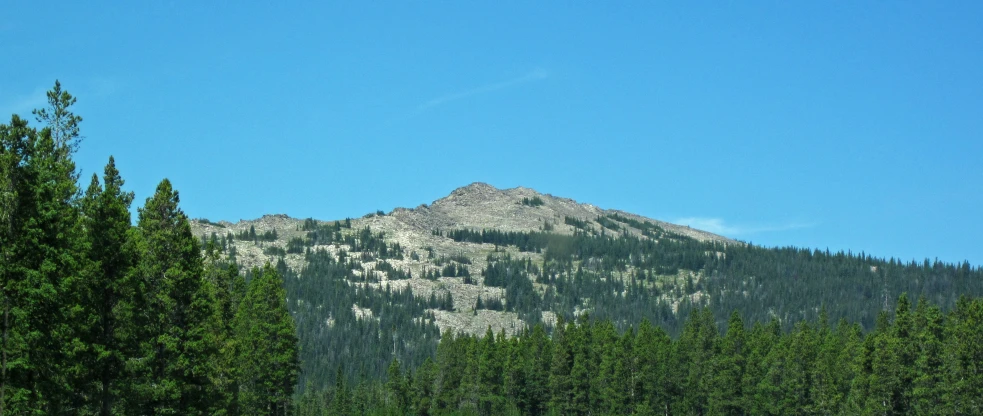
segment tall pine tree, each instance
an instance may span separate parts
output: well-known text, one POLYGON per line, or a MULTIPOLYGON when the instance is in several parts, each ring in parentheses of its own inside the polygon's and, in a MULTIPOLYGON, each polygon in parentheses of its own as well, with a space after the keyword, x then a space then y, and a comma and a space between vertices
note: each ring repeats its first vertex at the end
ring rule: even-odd
POLYGON ((135 353, 136 329, 132 324, 136 310, 132 301, 137 291, 134 269, 138 259, 129 210, 134 194, 122 190, 123 180, 115 166, 115 160, 111 156, 105 168, 102 187, 95 174, 82 202, 83 222, 88 243, 92 269, 82 288, 84 316, 77 321, 84 329, 83 341, 89 345, 89 352, 84 362, 88 369, 80 387, 96 397, 90 406, 95 414, 109 415, 120 410, 116 407, 125 395, 120 386, 124 361, 135 353))
POLYGON ((159 414, 192 414, 210 412, 216 401, 216 392, 211 380, 218 349, 211 334, 216 331, 210 285, 203 277, 203 265, 198 239, 193 236, 187 217, 178 206, 179 196, 166 178, 159 185, 156 192, 139 211, 139 229, 141 233, 142 257, 139 267, 143 298, 142 313, 138 320, 143 331, 141 335, 140 358, 131 363, 135 374, 135 394, 140 397, 133 412, 159 414))
POLYGON ((261 270, 255 269, 246 294, 236 317, 240 371, 240 386, 239 401, 241 413, 245 415, 286 415, 291 411, 294 388, 297 382, 299 371, 296 330, 294 320, 287 310, 286 295, 280 275, 274 267, 268 263, 261 270))
POLYGON ((0 413, 53 413, 74 411, 86 399, 71 385, 84 369, 79 360, 88 347, 80 339, 74 321, 82 311, 77 293, 85 266, 84 247, 77 206, 79 192, 76 183, 78 176, 72 157, 79 138, 78 125, 81 119, 70 111, 75 99, 57 83, 47 95, 49 107, 34 113, 45 127, 39 131, 28 126, 26 120, 13 116, 10 125, 0 126, 0 164, 2 168, 0 217, 4 220, 0 243, 3 257, 0 267, 0 283, 3 291, 2 348, 0 355, 0 413))

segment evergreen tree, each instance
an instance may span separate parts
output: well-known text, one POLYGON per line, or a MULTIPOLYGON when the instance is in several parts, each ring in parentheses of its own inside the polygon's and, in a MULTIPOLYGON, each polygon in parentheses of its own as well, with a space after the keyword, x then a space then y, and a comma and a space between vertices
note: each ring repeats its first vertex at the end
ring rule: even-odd
POLYGON ((211 381, 218 348, 212 335, 216 331, 211 287, 203 276, 203 265, 198 239, 192 235, 188 219, 178 206, 179 196, 166 178, 159 185, 156 192, 139 211, 138 227, 141 235, 142 255, 139 266, 142 287, 141 314, 137 321, 141 329, 140 357, 130 363, 134 374, 134 394, 138 396, 133 413, 186 414, 209 412, 216 402, 216 392, 211 381))
POLYGON ((406 381, 401 370, 399 361, 395 359, 391 362, 387 375, 387 380, 386 385, 388 393, 388 398, 387 403, 389 407, 396 410, 400 414, 406 414, 408 401, 407 392, 406 381))
POLYGON ((894 414, 895 399, 901 387, 901 377, 898 358, 901 345, 895 334, 885 311, 879 315, 875 332, 867 337, 871 340, 870 361, 870 371, 867 375, 866 397, 864 412, 871 414, 894 414))
POLYGON ((946 408, 951 410, 953 414, 980 414, 983 410, 983 371, 980 366, 983 361, 983 299, 971 300, 962 296, 950 314, 945 325, 946 341, 944 367, 946 390, 943 400, 946 408))
POLYGON ((721 341, 720 352, 715 359, 713 364, 714 370, 713 386, 710 398, 710 405, 711 413, 725 415, 744 415, 742 385, 745 367, 745 333, 743 321, 736 311, 731 314, 726 334, 721 341))
POLYGON ((937 306, 929 305, 928 300, 923 297, 918 300, 915 316, 917 358, 915 363, 911 405, 913 414, 926 415, 935 414, 939 404, 943 402, 944 392, 943 375, 940 369, 944 369, 943 356, 943 315, 937 306))
POLYGON ((811 409, 814 413, 822 415, 838 414, 844 393, 842 381, 844 377, 842 370, 841 353, 843 347, 838 336, 830 329, 825 307, 820 312, 820 325, 818 335, 818 343, 816 361, 812 369, 810 395, 813 405, 811 409))
POLYGON ((412 396, 414 400, 412 407, 418 415, 430 415, 433 411, 432 401, 435 394, 435 386, 437 371, 437 367, 433 360, 428 357, 416 372, 413 383, 413 392, 412 396))
POLYGON ((553 334, 553 344, 549 378, 550 394, 550 400, 549 405, 550 411, 556 414, 568 414, 569 407, 572 402, 571 392, 572 388, 571 371, 573 364, 573 353, 571 345, 571 332, 574 328, 572 324, 564 325, 562 317, 558 317, 556 329, 553 334))
POLYGON ((133 325, 137 310, 132 302, 139 289, 134 271, 139 258, 129 212, 134 194, 121 190, 124 182, 115 166, 115 161, 111 156, 105 168, 102 187, 95 175, 83 199, 82 208, 84 225, 93 269, 82 288, 83 310, 87 315, 78 321, 85 330, 82 340, 89 346, 89 353, 84 362, 89 371, 85 372, 86 377, 81 380, 81 388, 95 387, 95 391, 89 392, 95 397, 92 412, 107 415, 120 412, 121 400, 125 398, 126 382, 122 380, 124 362, 136 354, 137 330, 133 325))
POLYGON ((633 349, 636 358, 635 363, 635 389, 637 396, 638 409, 664 414, 671 413, 670 401, 672 396, 678 393, 672 380, 669 375, 672 342, 668 334, 661 328, 655 327, 647 320, 643 320, 640 325, 633 349))
POLYGON ((744 400, 744 409, 750 414, 767 414, 768 395, 773 394, 774 388, 770 381, 766 378, 769 368, 766 358, 771 354, 771 350, 777 347, 780 337, 780 327, 777 320, 773 319, 767 326, 756 322, 747 336, 747 363, 742 384, 744 400))
POLYGON ((708 411, 709 398, 713 377, 713 358, 716 353, 719 334, 711 312, 705 308, 701 310, 693 310, 681 335, 675 350, 674 358, 677 371, 676 376, 680 383, 683 393, 678 399, 678 404, 689 413, 704 414, 708 411))
POLYGON ((212 341, 218 348, 211 380, 217 391, 216 414, 238 414, 239 370, 239 358, 235 322, 235 316, 245 294, 245 283, 235 263, 227 263, 219 259, 217 251, 206 250, 205 276, 213 292, 215 319, 212 341))
POLYGON ((478 368, 479 398, 479 411, 485 415, 501 413, 504 403, 501 395, 503 364, 499 348, 506 343, 504 337, 500 342, 496 342, 494 334, 489 326, 479 345, 478 368))
POLYGON ((85 370, 82 361, 89 348, 80 338, 79 329, 74 323, 83 313, 79 291, 86 265, 84 241, 77 208, 78 190, 76 183, 78 177, 72 157, 79 139, 78 126, 81 119, 70 111, 75 99, 56 82, 54 89, 47 93, 49 108, 35 111, 38 121, 46 126, 40 131, 28 127, 26 120, 13 116, 10 125, 0 125, 0 164, 3 170, 1 207, 4 229, 0 234, 3 259, 0 272, 3 294, 3 350, 0 356, 0 413, 63 412, 83 405, 86 399, 81 390, 71 388, 85 370))
POLYGON ((528 414, 539 415, 544 413, 550 400, 550 370, 552 359, 552 345, 542 325, 538 324, 532 328, 528 336, 522 340, 523 346, 522 350, 523 360, 525 364, 525 388, 521 393, 526 398, 520 402, 525 404, 524 412, 528 414))
POLYGON ((245 298, 239 307, 236 319, 236 328, 240 369, 240 380, 239 403, 241 413, 247 415, 267 414, 272 415, 286 415, 292 407, 292 397, 299 373, 299 365, 295 324, 287 309, 285 290, 280 275, 272 265, 266 263, 262 270, 254 268, 245 298))

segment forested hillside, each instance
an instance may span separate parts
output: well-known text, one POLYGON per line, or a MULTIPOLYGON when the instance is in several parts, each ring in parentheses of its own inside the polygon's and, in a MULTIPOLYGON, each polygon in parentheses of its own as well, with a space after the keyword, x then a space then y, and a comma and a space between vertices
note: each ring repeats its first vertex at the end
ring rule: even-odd
POLYGON ((693 310, 677 338, 645 320, 621 333, 611 321, 581 317, 578 322, 559 323, 551 335, 538 325, 514 338, 488 332, 482 337, 447 333, 441 340, 435 357, 410 370, 393 360, 383 381, 352 385, 343 378, 323 392, 307 390, 299 401, 301 416, 374 414, 549 415, 794 415, 798 414, 957 415, 979 414, 983 406, 983 372, 978 368, 983 356, 983 300, 962 299, 948 315, 923 298, 914 307, 905 294, 898 299, 893 320, 886 311, 878 314, 874 330, 865 333, 858 324, 842 320, 833 325, 823 309, 817 321, 800 321, 784 332, 777 320, 748 326, 737 312, 730 315, 726 328, 720 331, 710 309, 693 310))
MULTIPOLYGON (((557 200, 547 194, 487 204, 499 196, 483 185, 467 208, 510 209, 540 218, 512 222, 538 225, 535 230, 523 230, 503 220, 504 229, 451 227, 433 212, 448 209, 446 201, 437 201, 428 209, 374 213, 361 218, 326 222, 275 216, 235 224, 198 221, 193 224, 202 239, 225 249, 225 254, 242 263, 276 262, 285 279, 290 308, 298 322, 303 367, 300 388, 319 390, 331 385, 339 371, 348 379, 384 377, 390 360, 396 357, 405 368, 416 368, 436 353, 440 333, 459 332, 480 336, 488 329, 511 336, 540 323, 551 334, 557 316, 573 322, 583 315, 611 322, 619 332, 636 327, 644 318, 676 338, 693 310, 708 309, 717 327, 725 329, 729 315, 736 310, 748 324, 775 322, 782 331, 790 331, 798 321, 816 321, 824 308, 831 322, 846 319, 864 331, 873 331, 881 311, 893 312, 893 303, 902 293, 924 298, 948 312, 962 295, 983 295, 983 271, 975 266, 924 260, 919 262, 876 258, 866 254, 794 248, 767 248, 720 238, 693 238, 643 218, 606 210, 582 219, 542 212, 557 200)), ((474 185, 451 193, 455 201, 475 196, 474 185)))

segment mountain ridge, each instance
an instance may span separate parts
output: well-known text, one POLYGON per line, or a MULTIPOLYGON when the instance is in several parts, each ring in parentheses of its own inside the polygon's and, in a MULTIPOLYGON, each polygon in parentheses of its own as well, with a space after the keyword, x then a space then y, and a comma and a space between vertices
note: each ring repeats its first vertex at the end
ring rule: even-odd
MULTIPOLYGON (((443 330, 451 329, 471 333, 482 333, 487 328, 511 333, 522 329, 523 321, 513 312, 477 309, 478 299, 505 299, 505 289, 483 285, 480 275, 489 264, 489 254, 503 253, 541 265, 545 262, 542 253, 521 251, 515 248, 456 241, 439 234, 459 230, 494 230, 510 233, 546 233, 569 236, 590 232, 599 235, 625 233, 646 239, 644 230, 622 223, 615 230, 600 223, 610 216, 618 216, 700 241, 744 244, 722 236, 618 210, 603 209, 591 204, 540 192, 526 187, 499 189, 482 181, 453 189, 447 196, 413 208, 397 207, 386 213, 370 213, 358 218, 328 221, 294 218, 284 214, 267 214, 257 219, 213 222, 203 219, 192 220, 193 232, 204 239, 210 235, 239 234, 253 230, 258 236, 276 231, 278 237, 270 241, 246 241, 233 238, 237 262, 245 268, 260 267, 267 261, 276 262, 282 259, 287 267, 300 273, 305 266, 305 253, 286 253, 290 240, 309 238, 304 223, 329 224, 349 220, 351 230, 369 229, 374 233, 382 233, 387 243, 396 244, 408 254, 402 258, 384 260, 387 264, 414 277, 407 279, 392 279, 389 273, 379 273, 378 282, 362 283, 376 288, 411 289, 418 296, 450 294, 456 306, 452 311, 434 311, 437 325, 443 330), (420 277, 441 270, 447 257, 462 259, 457 266, 465 269, 477 282, 469 282, 457 277, 441 276, 432 281, 420 277)), ((345 244, 313 244, 312 249, 323 249, 337 257, 342 250, 351 253, 354 248, 345 244)), ((373 274, 381 261, 371 260, 361 265, 368 270, 362 276, 373 274)), ((542 320, 548 323, 556 319, 552 311, 543 310, 542 320)), ((538 291, 545 293, 547 285, 534 283, 538 291)), ((365 315, 358 305, 352 305, 359 315, 365 315)))

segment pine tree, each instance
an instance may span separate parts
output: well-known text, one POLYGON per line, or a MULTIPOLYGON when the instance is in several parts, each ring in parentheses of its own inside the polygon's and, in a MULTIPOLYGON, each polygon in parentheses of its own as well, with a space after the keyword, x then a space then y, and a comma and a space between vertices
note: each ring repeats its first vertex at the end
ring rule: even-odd
POLYGON ((395 359, 393 359, 387 372, 387 378, 386 385, 388 396, 387 403, 388 407, 397 411, 397 414, 405 414, 407 410, 407 405, 408 399, 407 394, 406 379, 403 375, 399 361, 395 359))
POLYGON ((85 331, 82 340, 91 348, 84 362, 87 368, 78 387, 84 390, 93 385, 96 391, 88 392, 96 397, 92 412, 107 415, 118 411, 121 399, 125 398, 125 384, 122 380, 124 361, 136 353, 136 329, 133 325, 137 310, 132 302, 139 288, 136 283, 135 267, 139 259, 132 228, 129 209, 133 199, 133 193, 121 190, 124 182, 115 166, 115 161, 111 156, 105 168, 102 187, 95 175, 83 199, 82 208, 84 225, 93 269, 82 288, 83 310, 87 315, 78 320, 85 331))
POLYGON ((980 368, 980 363, 983 363, 983 299, 971 300, 965 297, 961 297, 945 322, 945 375, 946 389, 944 399, 945 406, 955 414, 980 414, 983 410, 983 372, 980 368))
POLYGON ((247 415, 261 414, 286 415, 292 407, 292 396, 299 373, 299 366, 295 323, 287 308, 285 291, 280 275, 272 265, 268 263, 260 270, 254 268, 245 298, 239 308, 236 318, 240 372, 240 393, 239 401, 241 413, 247 415))
POLYGON ((670 357, 672 349, 672 342, 668 334, 661 328, 655 327, 647 320, 643 320, 639 326, 638 334, 635 338, 635 344, 633 349, 635 357, 636 385, 634 389, 638 396, 636 409, 641 409, 662 414, 671 413, 670 404, 671 397, 676 393, 673 382, 669 376, 670 362, 670 357))
POLYGON ((876 331, 868 336, 872 340, 870 354, 870 372, 868 373, 865 406, 865 412, 872 414, 894 414, 894 399, 900 389, 901 381, 901 375, 899 369, 898 353, 901 347, 887 316, 887 312, 881 312, 878 317, 876 331))
POLYGON ((915 376, 915 362, 917 358, 917 347, 915 338, 915 325, 914 318, 911 312, 911 304, 906 293, 902 293, 898 299, 893 327, 892 336, 898 347, 896 354, 898 378, 898 385, 892 395, 892 403, 893 411, 897 414, 911 414, 911 402, 913 394, 913 383, 915 376))
POLYGON ((700 310, 694 310, 687 321, 675 350, 675 358, 678 371, 678 377, 684 393, 679 399, 679 404, 690 413, 703 414, 708 410, 710 388, 712 384, 713 374, 712 360, 716 353, 719 335, 712 314, 708 308, 700 310))
POLYGON ((573 363, 573 353, 571 343, 571 332, 575 327, 571 324, 565 326, 561 315, 557 320, 557 325, 553 334, 552 353, 549 378, 550 394, 549 410, 557 414, 568 414, 568 407, 572 401, 571 392, 572 387, 571 370, 573 363))
POLYGON ((0 161, 3 177, 0 181, 0 213, 4 220, 0 243, 3 257, 0 272, 3 294, 3 350, 1 355, 0 413, 63 412, 82 405, 86 397, 70 386, 84 369, 81 362, 88 348, 79 338, 78 327, 73 324, 82 311, 78 294, 86 266, 84 241, 77 208, 78 190, 76 183, 78 177, 72 157, 79 139, 78 126, 81 119, 70 111, 75 99, 56 82, 54 89, 47 93, 49 108, 35 111, 38 121, 46 125, 41 131, 28 127, 26 121, 14 115, 10 125, 0 126, 0 161))
POLYGON ((593 379, 590 388, 590 396, 593 400, 591 408, 604 413, 619 414, 626 413, 621 408, 624 404, 626 395, 628 391, 627 384, 621 385, 624 380, 616 379, 619 368, 623 366, 622 360, 624 353, 617 331, 609 320, 594 325, 594 339, 592 355, 600 360, 597 373, 593 379))
POLYGON ((239 273, 237 265, 220 260, 218 250, 206 250, 205 276, 213 293, 215 317, 215 332, 211 335, 212 341, 218 348, 212 379, 219 396, 216 400, 216 413, 221 414, 238 414, 239 369, 235 320, 236 313, 245 293, 245 286, 243 278, 239 273))
POLYGON ((774 387, 766 377, 769 370, 766 358, 771 354, 771 350, 778 347, 780 336, 780 327, 777 319, 772 319, 767 326, 757 323, 752 328, 747 337, 747 364, 742 382, 743 396, 743 407, 750 414, 767 414, 768 395, 773 394, 774 387))
POLYGON ((496 342, 494 334, 489 326, 479 344, 478 366, 479 408, 482 414, 489 414, 500 413, 503 405, 501 394, 503 366, 502 359, 499 349, 504 343, 504 338, 501 343, 496 342))
POLYGON ((25 213, 19 208, 20 194, 26 191, 23 162, 28 155, 29 144, 36 139, 36 132, 29 128, 26 121, 14 115, 10 125, 0 124, 0 222, 0 284, 2 307, 2 350, 0 354, 0 412, 25 413, 29 407, 27 402, 30 392, 26 377, 28 369, 26 355, 28 351, 23 333, 25 326, 20 324, 26 313, 20 300, 21 288, 15 286, 23 272, 15 260, 21 245, 21 228, 25 213))
POLYGON ((413 384, 413 392, 414 402, 412 407, 418 415, 431 415, 435 409, 432 408, 433 399, 435 392, 435 386, 437 371, 437 366, 429 356, 416 372, 413 384))
POLYGON ((820 313, 820 325, 817 337, 818 343, 816 360, 811 373, 811 386, 810 395, 813 405, 811 409, 815 414, 829 415, 838 413, 843 399, 842 382, 843 375, 841 368, 844 364, 839 360, 843 346, 835 333, 830 329, 826 310, 824 306, 820 313))
POLYGON ((943 315, 937 306, 929 305, 927 299, 921 297, 916 307, 915 318, 916 338, 915 343, 917 354, 914 370, 914 377, 912 391, 912 413, 922 415, 934 414, 939 404, 943 402, 944 390, 942 369, 944 368, 943 357, 943 315))
POLYGON ((525 365, 525 373, 526 387, 522 392, 526 397, 526 413, 537 415, 544 413, 550 400, 550 369, 552 358, 552 345, 542 325, 538 323, 531 331, 529 336, 523 339, 523 344, 529 344, 523 348, 523 358, 525 365))
POLYGON ((742 398, 742 383, 745 367, 745 334, 743 320, 735 310, 730 317, 726 334, 721 341, 720 353, 715 357, 713 365, 714 376, 710 399, 710 405, 711 413, 725 415, 739 415, 744 413, 742 398))
POLYGON ((593 345, 593 335, 587 319, 582 317, 580 324, 575 326, 571 323, 568 327, 567 335, 570 342, 573 363, 570 372, 570 400, 567 404, 567 413, 573 415, 585 415, 590 413, 592 404, 591 389, 595 360, 592 349, 593 345))
POLYGON ((138 227, 141 235, 142 257, 138 267, 143 286, 142 313, 138 322, 142 331, 141 357, 133 361, 131 366, 135 374, 134 392, 140 399, 132 411, 137 413, 180 414, 198 413, 210 411, 216 402, 216 392, 211 381, 218 349, 213 336, 216 330, 211 286, 203 276, 203 265, 198 239, 192 235, 188 219, 178 206, 179 196, 166 178, 159 185, 156 192, 139 211, 138 227))

